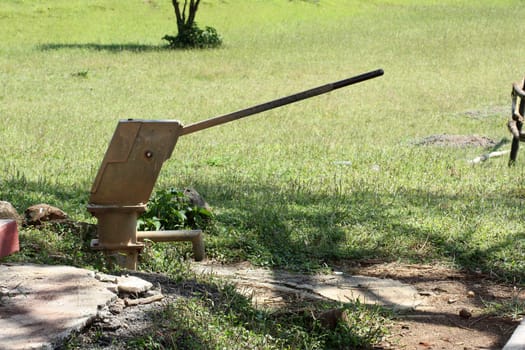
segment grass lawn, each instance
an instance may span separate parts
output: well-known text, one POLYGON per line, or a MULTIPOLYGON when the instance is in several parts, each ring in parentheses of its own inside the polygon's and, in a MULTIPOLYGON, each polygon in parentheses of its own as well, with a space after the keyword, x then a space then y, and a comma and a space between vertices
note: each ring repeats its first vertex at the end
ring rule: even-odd
MULTIPOLYGON (((180 138, 171 159, 163 167, 156 189, 193 187, 207 199, 215 215, 206 237, 208 258, 223 262, 247 260, 256 265, 310 271, 323 269, 335 261, 373 258, 443 264, 486 272, 501 280, 521 284, 525 281, 525 240, 523 218, 525 157, 520 153, 516 166, 508 169, 506 156, 473 166, 466 161, 491 150, 480 147, 421 146, 417 143, 431 135, 482 135, 498 141, 511 139, 505 124, 509 116, 511 83, 522 78, 525 47, 521 45, 520 26, 525 10, 521 1, 413 1, 405 0, 357 1, 331 0, 309 1, 259 0, 203 1, 196 20, 201 26, 214 26, 224 39, 223 47, 213 50, 172 51, 163 49, 162 35, 175 33, 175 21, 170 2, 157 0, 29 1, 4 0, 0 4, 0 153, 0 200, 10 201, 21 213, 30 205, 43 202, 65 209, 74 220, 95 222, 85 210, 90 188, 118 119, 177 119, 187 124, 382 67, 385 76, 240 121, 180 138)), ((166 270, 163 254, 151 254, 158 259, 142 263, 144 269, 166 270)), ((72 253, 71 244, 51 240, 46 249, 72 253)), ((191 251, 190 247, 179 244, 160 247, 183 256, 191 251)), ((78 265, 90 264, 89 251, 67 260, 78 265)), ((37 234, 30 230, 22 231, 23 245, 37 234)), ((18 259, 43 259, 40 255, 26 254, 18 259)))

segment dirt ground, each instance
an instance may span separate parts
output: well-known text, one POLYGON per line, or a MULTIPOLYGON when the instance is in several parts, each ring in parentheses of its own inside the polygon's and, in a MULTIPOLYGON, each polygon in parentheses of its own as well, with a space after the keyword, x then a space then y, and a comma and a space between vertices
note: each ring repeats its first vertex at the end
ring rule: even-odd
MULTIPOLYGON (((361 275, 394 279, 415 286, 423 302, 413 311, 407 311, 397 314, 389 326, 389 333, 382 342, 373 348, 377 350, 402 349, 428 350, 427 349, 463 350, 484 349, 501 349, 520 322, 516 319, 494 316, 487 312, 487 305, 491 302, 509 302, 523 299, 523 295, 511 286, 494 283, 487 275, 467 273, 440 266, 399 264, 374 261, 364 261, 360 263, 344 264, 334 266, 334 270, 354 275, 361 275)), ((154 274, 136 273, 138 277, 148 280, 161 289, 166 299, 156 303, 125 308, 121 305, 111 305, 103 317, 95 321, 94 326, 84 331, 77 340, 81 342, 83 349, 121 349, 112 341, 140 335, 151 323, 151 311, 161 307, 181 296, 189 296, 196 290, 206 287, 192 282, 177 283, 162 275, 154 274)), ((254 287, 251 291, 257 296, 258 302, 265 299, 272 301, 272 297, 265 298, 265 294, 271 293, 270 289, 254 287)), ((293 300, 294 296, 283 299, 283 303, 293 300)))
POLYGON ((421 265, 411 265, 391 263, 387 264, 372 262, 364 262, 358 267, 345 268, 350 272, 371 276, 396 279, 415 287, 424 300, 423 304, 414 311, 399 315, 390 326, 390 334, 384 342, 378 345, 376 349, 451 349, 501 349, 508 340, 519 323, 519 320, 506 317, 491 316, 487 308, 488 303, 523 301, 524 295, 511 286, 494 283, 487 275, 463 272, 439 266, 421 265))
POLYGON ((428 136, 417 142, 416 144, 420 146, 437 146, 460 147, 495 147, 497 144, 497 142, 489 138, 484 136, 474 135, 457 135, 437 134, 428 136))

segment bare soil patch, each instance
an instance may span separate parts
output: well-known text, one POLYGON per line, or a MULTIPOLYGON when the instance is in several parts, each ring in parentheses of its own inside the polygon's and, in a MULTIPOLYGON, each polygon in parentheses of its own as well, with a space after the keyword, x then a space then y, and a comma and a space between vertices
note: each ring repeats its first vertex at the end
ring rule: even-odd
POLYGON ((470 273, 433 265, 412 265, 393 263, 370 263, 362 262, 360 266, 340 267, 350 272, 371 276, 396 279, 414 286, 424 299, 424 303, 413 311, 398 315, 390 326, 390 334, 383 344, 378 344, 378 349, 491 349, 501 349, 508 340, 520 321, 509 317, 490 315, 487 305, 491 302, 510 302, 518 298, 523 302, 523 296, 514 287, 496 283, 489 276, 479 273, 470 273), (461 310, 469 311, 465 316, 461 310))
POLYGON ((484 136, 474 135, 457 135, 439 134, 437 135, 431 135, 424 138, 415 144, 422 146, 438 146, 445 147, 443 146, 454 147, 485 147, 483 148, 493 147, 497 145, 496 141, 484 136))

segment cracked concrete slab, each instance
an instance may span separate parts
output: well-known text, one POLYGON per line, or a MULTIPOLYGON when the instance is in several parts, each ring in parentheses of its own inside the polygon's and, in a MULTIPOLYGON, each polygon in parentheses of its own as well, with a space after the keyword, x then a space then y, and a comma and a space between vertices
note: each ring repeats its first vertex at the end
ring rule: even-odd
POLYGON ((99 307, 107 304, 118 297, 107 289, 108 285, 95 279, 93 271, 67 266, 55 266, 24 264, 2 264, 0 268, 0 331, 0 349, 16 350, 21 349, 52 349, 54 343, 66 337, 74 331, 81 329, 96 317, 99 307))
POLYGON ((202 263, 193 265, 194 271, 198 273, 217 275, 219 277, 227 278, 237 285, 239 291, 251 295, 257 303, 259 297, 256 288, 273 291, 277 299, 280 293, 293 293, 311 299, 320 299, 347 302, 358 301, 367 304, 381 305, 396 310, 409 310, 414 309, 423 302, 417 290, 413 286, 391 279, 383 279, 365 276, 354 276, 341 273, 312 275, 295 274, 281 271, 276 271, 250 267, 246 268, 234 266, 226 266, 202 263))

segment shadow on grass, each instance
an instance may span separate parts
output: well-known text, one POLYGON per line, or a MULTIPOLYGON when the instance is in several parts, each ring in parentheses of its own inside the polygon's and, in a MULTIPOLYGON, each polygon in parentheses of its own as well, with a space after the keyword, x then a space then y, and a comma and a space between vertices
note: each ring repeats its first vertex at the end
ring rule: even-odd
MULTIPOLYGON (((161 274, 143 273, 131 273, 160 287, 164 295, 170 298, 169 302, 142 309, 142 316, 123 316, 128 319, 134 319, 134 326, 131 331, 119 330, 105 330, 103 339, 90 338, 91 345, 102 340, 102 344, 112 339, 119 339, 119 343, 138 349, 154 348, 207 349, 225 347, 234 349, 261 348, 319 349, 323 348, 338 349, 371 349, 381 337, 385 320, 377 307, 350 303, 343 304, 330 301, 307 300, 300 297, 293 301, 289 294, 281 307, 272 309, 255 308, 247 297, 238 293, 231 285, 206 277, 194 278, 187 276, 175 280, 161 274), (346 321, 350 327, 345 328, 345 321, 340 320, 333 326, 319 323, 319 315, 327 310, 334 310, 342 307, 355 314, 355 318, 346 321)), ((417 312, 413 318, 419 323, 428 325, 430 329, 436 326, 445 326, 453 333, 455 329, 483 333, 495 340, 493 344, 482 344, 486 346, 502 346, 508 340, 510 333, 518 323, 503 320, 484 315, 476 316, 468 320, 460 318, 456 313, 417 312)), ((398 318, 410 320, 412 313, 401 314, 398 318)), ((96 323, 89 332, 96 334, 98 325, 96 323)), ((388 318, 390 313, 382 312, 388 318)))
MULTIPOLYGON (((316 194, 305 186, 287 194, 272 186, 258 183, 241 185, 225 183, 196 183, 195 188, 214 203, 220 203, 221 209, 217 214, 218 228, 212 228, 207 239, 210 255, 232 254, 232 258, 250 260, 256 264, 274 268, 287 268, 313 271, 341 259, 381 258, 386 260, 409 259, 454 261, 458 266, 467 269, 479 268, 508 279, 512 278, 521 283, 525 278, 520 255, 513 256, 515 264, 497 264, 501 256, 514 252, 525 237, 521 233, 481 244, 476 236, 478 232, 476 213, 490 212, 495 201, 508 213, 507 219, 519 225, 520 215, 520 200, 503 193, 481 201, 465 196, 453 196, 425 191, 406 190, 395 193, 378 193, 362 188, 342 194, 316 194), (465 222, 461 237, 449 237, 442 226, 431 227, 414 223, 406 213, 406 209, 424 207, 427 215, 438 219, 458 214, 457 205, 468 203, 463 213, 465 222)), ((215 285, 197 284, 192 279, 174 282, 191 287, 191 295, 198 297, 193 304, 178 305, 181 309, 169 314, 170 309, 162 310, 159 318, 176 317, 177 312, 200 313, 200 321, 196 323, 177 318, 172 322, 177 325, 184 344, 200 344, 201 348, 213 347, 213 338, 205 339, 195 333, 196 327, 212 317, 217 317, 216 324, 224 324, 231 320, 238 320, 247 329, 262 336, 270 331, 258 318, 266 319, 273 316, 249 308, 241 295, 230 290, 218 290, 215 285), (247 311, 253 313, 248 320, 247 311), (233 301, 238 307, 231 307, 233 301)), ((2 182, 1 187, 4 199, 19 203, 34 204, 33 198, 54 199, 85 205, 88 193, 75 187, 65 187, 45 181, 33 182, 18 178, 2 182)), ((295 332, 308 332, 308 325, 301 324, 305 319, 293 314, 277 322, 289 324, 297 316, 295 332)), ((427 323, 449 325, 452 315, 435 317, 430 312, 427 323)), ((473 328, 498 336, 503 343, 503 337, 494 330, 482 328, 484 322, 478 322, 473 328)))
POLYGON ((89 194, 90 184, 66 185, 43 179, 35 180, 28 180, 24 175, 16 174, 8 178, 0 178, 0 200, 7 201, 11 203, 17 210, 21 214, 31 205, 43 203, 58 207, 69 214, 78 214, 80 211, 85 210, 89 194))
POLYGON ((168 50, 170 48, 166 45, 150 45, 130 43, 122 44, 109 44, 87 43, 72 43, 68 44, 64 43, 50 43, 46 44, 38 45, 37 48, 42 51, 60 50, 67 49, 80 49, 98 51, 105 51, 114 53, 125 52, 152 52, 168 50))
POLYGON ((320 323, 314 315, 324 311, 328 308, 341 307, 340 303, 325 301, 316 301, 289 303, 283 309, 258 309, 253 306, 250 299, 236 291, 233 285, 209 276, 192 277, 191 275, 179 276, 175 280, 164 275, 136 272, 132 274, 161 287, 164 295, 170 298, 170 302, 147 309, 142 318, 136 318, 138 325, 137 332, 126 334, 117 330, 114 334, 106 334, 106 338, 114 338, 132 348, 208 349, 217 348, 240 349, 260 349, 283 348, 297 349, 346 348, 359 349, 370 348, 372 339, 377 341, 380 337, 383 325, 377 308, 369 308, 364 305, 354 306, 362 313, 369 313, 373 321, 360 320, 360 326, 373 328, 370 332, 358 332, 349 328, 328 328, 320 323))
MULTIPOLYGON (((489 279, 519 285, 525 282, 524 257, 525 233, 514 230, 506 236, 503 230, 484 233, 483 220, 492 222, 489 214, 493 213, 508 221, 509 227, 521 225, 521 199, 506 193, 495 193, 489 198, 476 198, 474 194, 451 195, 422 190, 405 190, 394 193, 379 193, 360 188, 341 194, 327 195, 314 193, 306 188, 293 192, 283 193, 282 189, 262 183, 243 185, 224 183, 196 183, 194 187, 207 198, 218 203, 217 218, 221 226, 228 227, 206 237, 212 257, 248 260, 257 265, 276 269, 280 268, 305 271, 322 269, 342 260, 377 258, 389 261, 405 260, 427 263, 441 262, 450 263, 465 271, 481 270, 489 279), (446 220, 453 224, 454 235, 448 231, 446 220), (433 219, 425 222, 425 216, 433 219)), ((493 327, 494 319, 483 315, 466 322, 454 314, 416 312, 423 323, 482 332, 495 339, 497 347, 505 344, 515 324, 498 319, 504 330, 493 327)), ((481 295, 492 295, 487 283, 480 286, 481 295)), ((430 276, 427 281, 440 283, 430 276)), ((479 300, 479 307, 483 309, 485 305, 479 300)), ((313 279, 304 283, 314 283, 313 279)))
MULTIPOLYGON (((481 270, 503 280, 519 284, 525 282, 525 232, 514 229, 507 234, 492 222, 491 214, 498 215, 499 224, 504 219, 509 228, 522 226, 522 198, 505 193, 493 194, 491 198, 476 198, 473 194, 450 195, 421 190, 400 190, 395 193, 378 193, 361 188, 338 194, 319 194, 309 190, 307 186, 295 189, 289 184, 290 192, 264 183, 235 184, 225 181, 221 183, 196 182, 194 186, 212 205, 220 208, 216 214, 216 224, 208 230, 207 247, 209 256, 230 262, 248 260, 256 265, 302 271, 314 271, 330 266, 331 262, 343 259, 354 260, 376 258, 392 261, 400 259, 418 262, 444 261, 469 270, 481 270), (492 234, 491 229, 499 230, 492 234)), ((1 200, 10 201, 20 213, 33 204, 44 203, 56 206, 72 214, 84 214, 91 184, 66 186, 47 180, 29 181, 22 175, 0 180, 1 200)))
POLYGON ((439 261, 449 263, 468 270, 480 270, 507 282, 520 283, 525 282, 525 232, 512 232, 506 235, 502 229, 494 233, 489 231, 493 226, 491 213, 498 215, 499 220, 506 220, 510 228, 522 226, 520 208, 521 199, 502 193, 489 198, 477 198, 473 195, 451 195, 414 190, 406 190, 395 193, 378 193, 364 189, 355 189, 347 193, 330 195, 311 193, 306 187, 290 194, 266 184, 232 185, 225 183, 196 183, 195 188, 211 201, 212 206, 217 202, 219 207, 216 219, 220 228, 216 233, 211 229, 208 246, 213 254, 219 254, 218 258, 248 260, 256 265, 297 270, 317 270, 341 259, 363 259, 378 258, 387 261, 405 260, 426 263, 439 261))

